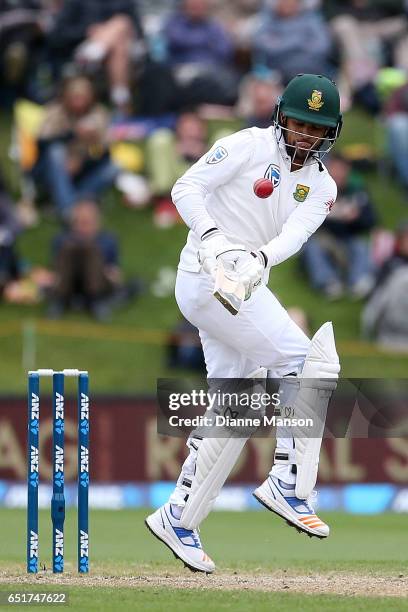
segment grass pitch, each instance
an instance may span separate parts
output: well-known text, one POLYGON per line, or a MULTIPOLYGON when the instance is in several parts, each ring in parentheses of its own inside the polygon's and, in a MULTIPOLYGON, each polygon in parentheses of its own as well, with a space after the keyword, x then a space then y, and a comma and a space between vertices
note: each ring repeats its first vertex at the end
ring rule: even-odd
POLYGON ((324 516, 333 529, 329 540, 320 541, 303 537, 266 511, 247 513, 216 512, 205 522, 201 532, 206 551, 216 560, 218 572, 211 576, 192 574, 173 558, 167 548, 156 541, 144 527, 143 520, 148 511, 95 511, 91 513, 90 553, 91 569, 89 576, 78 576, 76 572, 76 520, 74 511, 68 512, 66 524, 66 571, 63 576, 53 576, 50 571, 51 557, 51 525, 48 511, 40 514, 40 559, 43 570, 36 576, 27 576, 25 572, 25 511, 2 509, 0 513, 0 591, 30 592, 35 589, 41 592, 66 591, 69 595, 70 605, 77 609, 86 609, 191 610, 321 610, 407 610, 408 589, 406 517, 401 515, 359 516, 331 513, 324 516))

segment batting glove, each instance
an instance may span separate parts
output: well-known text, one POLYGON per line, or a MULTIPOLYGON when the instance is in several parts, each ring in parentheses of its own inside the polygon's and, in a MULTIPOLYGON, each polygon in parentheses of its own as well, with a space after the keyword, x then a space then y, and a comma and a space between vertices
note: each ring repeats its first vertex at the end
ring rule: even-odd
POLYGON ((261 251, 252 251, 241 254, 236 263, 234 269, 240 281, 245 286, 245 300, 249 299, 253 292, 261 285, 263 276, 267 265, 267 256, 261 251))
POLYGON ((213 276, 215 276, 218 263, 222 261, 225 271, 233 271, 240 256, 247 253, 244 245, 230 242, 220 230, 215 228, 203 235, 200 248, 198 252, 198 259, 204 270, 213 276))

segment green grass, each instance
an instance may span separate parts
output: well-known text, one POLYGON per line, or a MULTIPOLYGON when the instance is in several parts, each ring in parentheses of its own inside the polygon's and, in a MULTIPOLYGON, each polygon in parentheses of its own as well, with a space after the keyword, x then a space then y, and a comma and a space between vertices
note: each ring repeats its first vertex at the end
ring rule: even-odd
MULTIPOLYGON (((381 578, 392 581, 406 571, 408 552, 406 533, 406 518, 400 515, 354 516, 337 513, 329 513, 323 516, 332 526, 332 534, 327 541, 310 540, 289 529, 282 521, 265 511, 240 513, 224 512, 213 513, 203 525, 201 535, 206 549, 216 561, 219 573, 226 578, 226 587, 216 590, 211 576, 197 584, 196 576, 189 573, 144 527, 143 520, 149 510, 129 511, 92 511, 90 518, 90 581, 75 578, 75 556, 76 520, 74 511, 67 512, 66 533, 65 574, 60 578, 53 578, 49 571, 25 581, 25 511, 1 509, 0 514, 0 590, 53 592, 64 591, 69 594, 71 606, 77 609, 189 610, 281 610, 285 611, 340 610, 406 610, 406 600, 389 597, 364 597, 361 591, 353 597, 330 594, 309 595, 290 592, 291 586, 287 586, 288 592, 265 592, 245 586, 245 579, 277 575, 284 578, 319 580, 319 576, 354 575, 369 576, 374 581, 381 578), (180 580, 195 580, 182 590, 173 588, 178 576, 180 580), (149 584, 148 577, 161 577, 161 582, 149 584), (244 579, 242 588, 236 588, 236 582, 240 577, 244 579), (112 583, 116 578, 117 583, 112 589, 112 583), (7 576, 7 584, 1 584, 7 576)), ((48 511, 40 511, 40 564, 50 567, 51 525, 48 511)))
MULTIPOLYGON (((221 512, 211 514, 202 526, 201 533, 206 549, 216 561, 220 570, 272 571, 276 570, 319 571, 355 570, 397 572, 405 568, 408 560, 408 539, 406 535, 406 516, 395 514, 366 516, 329 513, 322 516, 330 523, 332 530, 330 537, 323 541, 308 538, 287 527, 285 523, 266 511, 241 513, 221 512)), ((155 540, 145 527, 143 522, 148 510, 92 511, 90 517, 90 548, 92 571, 133 572, 141 567, 154 567, 158 569, 177 569, 182 566, 174 560, 168 549, 155 540)), ((17 567, 23 571, 25 560, 25 511, 0 509, 0 568, 17 567)), ((40 511, 40 561, 50 567, 51 535, 51 523, 48 511, 40 511)), ((68 568, 74 566, 76 553, 76 520, 74 511, 68 511, 66 523, 66 557, 68 568)))
MULTIPOLYGON (((114 194, 109 194, 104 200, 105 225, 117 233, 121 240, 123 268, 128 276, 137 275, 145 281, 147 290, 144 296, 116 315, 110 325, 96 325, 83 314, 72 314, 51 327, 46 324, 44 306, 10 306, 0 303, 0 347, 7 360, 3 360, 0 375, 0 389, 4 392, 25 392, 25 373, 27 367, 77 367, 89 369, 92 376, 92 390, 99 392, 150 392, 154 390, 157 377, 181 375, 166 368, 163 340, 178 320, 179 312, 173 296, 155 298, 150 291, 151 284, 162 267, 176 268, 179 254, 187 233, 186 228, 181 226, 166 231, 153 228, 151 210, 135 211, 123 207, 114 194), (35 325, 35 356, 30 359, 23 359, 23 329, 27 321, 35 325)), ((359 321, 361 305, 344 299, 332 305, 311 290, 296 260, 293 259, 272 270, 270 286, 285 306, 299 306, 304 308, 311 321, 311 329, 315 330, 326 320, 333 320, 341 359, 343 376, 406 376, 408 356, 377 352, 373 346, 360 342, 359 321)), ((367 183, 377 207, 382 225, 392 229, 399 220, 407 215, 401 192, 391 177, 373 172, 366 175, 367 183)), ((45 217, 40 226, 25 232, 19 240, 19 249, 25 260, 32 265, 50 265, 50 241, 58 230, 57 224, 45 217)), ((381 131, 372 119, 360 112, 354 111, 346 119, 340 147, 357 142, 367 142, 373 150, 382 150, 381 131)), ((15 173, 6 158, 7 144, 6 116, 0 122, 0 162, 12 187, 16 189, 15 173)))
MULTIPOLYGON (((175 610, 183 610, 195 612, 231 610, 242 612, 253 610, 260 612, 269 612, 276 609, 285 612, 322 612, 357 610, 361 611, 379 609, 394 611, 406 610, 406 602, 395 598, 344 597, 325 595, 315 595, 248 592, 218 591, 205 591, 197 589, 182 590, 157 587, 153 589, 107 588, 100 590, 71 587, 67 589, 69 606, 77 610, 140 610, 152 612, 175 610)), ((23 589, 27 592, 44 592, 43 588, 37 586, 23 589)), ((8 592, 14 590, 21 593, 21 583, 8 586, 8 592)), ((21 611, 27 608, 13 605, 12 609, 21 611)), ((60 592, 61 589, 52 589, 52 592, 60 592)), ((51 592, 49 588, 46 592, 51 592)))

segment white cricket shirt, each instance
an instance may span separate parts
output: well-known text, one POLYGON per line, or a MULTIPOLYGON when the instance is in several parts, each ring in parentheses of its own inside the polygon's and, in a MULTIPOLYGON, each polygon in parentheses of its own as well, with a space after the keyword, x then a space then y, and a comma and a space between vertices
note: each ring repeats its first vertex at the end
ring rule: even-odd
POLYGON ((303 168, 290 172, 291 162, 283 143, 278 144, 272 127, 265 129, 249 128, 217 141, 209 152, 188 170, 175 184, 172 191, 172 199, 183 219, 190 229, 187 242, 181 253, 179 268, 186 271, 198 272, 201 268, 197 258, 201 237, 209 228, 218 227, 230 241, 243 244, 250 249, 261 249, 267 254, 269 265, 276 265, 294 255, 323 222, 334 203, 337 195, 337 187, 324 165, 311 160, 303 168), (262 200, 254 194, 253 187, 256 180, 265 177, 270 178, 275 186, 271 197, 262 200))

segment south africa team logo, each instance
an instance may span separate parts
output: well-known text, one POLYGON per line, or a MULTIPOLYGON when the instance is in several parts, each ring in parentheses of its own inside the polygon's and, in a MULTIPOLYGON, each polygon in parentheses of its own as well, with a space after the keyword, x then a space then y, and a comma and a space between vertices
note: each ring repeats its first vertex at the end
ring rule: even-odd
POLYGON ((322 92, 321 92, 317 90, 313 90, 313 91, 310 98, 308 99, 308 103, 309 109, 316 111, 320 111, 320 110, 324 105, 324 103, 322 99, 322 92))
POLYGON ((309 193, 310 189, 310 187, 304 185, 298 184, 297 184, 295 192, 293 193, 294 199, 298 202, 304 202, 306 199, 309 193))
POLYGON ((267 169, 263 177, 269 179, 272 183, 275 190, 279 185, 281 180, 281 176, 279 167, 278 166, 274 164, 270 164, 267 169))

